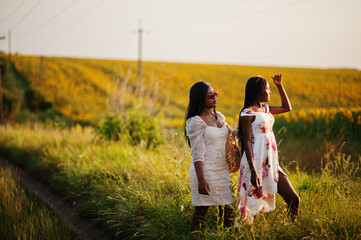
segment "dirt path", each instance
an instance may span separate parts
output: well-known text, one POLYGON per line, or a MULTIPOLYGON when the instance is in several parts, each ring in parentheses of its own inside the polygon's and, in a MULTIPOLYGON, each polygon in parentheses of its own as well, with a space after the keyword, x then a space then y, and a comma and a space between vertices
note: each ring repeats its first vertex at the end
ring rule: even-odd
POLYGON ((22 184, 28 189, 34 193, 52 208, 56 214, 65 221, 69 228, 73 230, 77 234, 80 239, 89 240, 104 240, 109 239, 102 230, 97 227, 95 221, 84 219, 79 217, 77 211, 66 203, 65 201, 51 193, 48 188, 32 178, 26 173, 21 169, 13 165, 6 160, 0 156, 0 164, 11 168, 13 172, 15 177, 19 179, 22 184))

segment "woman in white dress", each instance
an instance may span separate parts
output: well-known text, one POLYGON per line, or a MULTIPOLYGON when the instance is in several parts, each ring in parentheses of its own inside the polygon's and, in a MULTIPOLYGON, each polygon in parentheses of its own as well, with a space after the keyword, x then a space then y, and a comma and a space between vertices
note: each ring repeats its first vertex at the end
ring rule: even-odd
POLYGON ((225 160, 225 145, 226 139, 231 130, 226 122, 223 114, 216 111, 218 91, 216 93, 209 84, 204 82, 198 82, 191 87, 190 92, 189 104, 187 111, 185 131, 192 154, 192 163, 189 170, 191 186, 192 199, 192 203, 195 207, 193 219, 193 228, 200 229, 206 215, 209 206, 215 205, 219 207, 220 218, 223 222, 225 226, 230 226, 232 222, 231 220, 232 210, 230 206, 234 201, 231 189, 231 184, 229 172, 225 160))
POLYGON ((291 110, 291 105, 285 90, 282 84, 282 74, 276 74, 272 78, 279 92, 282 102, 282 106, 269 106, 261 102, 269 102, 271 93, 268 82, 260 76, 250 78, 247 83, 246 87, 244 107, 240 113, 239 126, 239 137, 241 144, 241 151, 243 154, 241 161, 238 188, 238 201, 237 205, 243 219, 251 223, 255 214, 269 212, 275 209, 275 193, 279 193, 286 202, 289 210, 293 219, 298 215, 298 211, 300 199, 286 175, 279 166, 276 140, 272 129, 274 121, 273 114, 280 114, 291 110))

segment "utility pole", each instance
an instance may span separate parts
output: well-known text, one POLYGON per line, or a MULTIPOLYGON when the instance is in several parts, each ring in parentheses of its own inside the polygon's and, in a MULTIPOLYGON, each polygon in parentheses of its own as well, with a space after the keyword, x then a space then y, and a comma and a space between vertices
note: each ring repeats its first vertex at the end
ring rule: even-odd
POLYGON ((2 69, 6 67, 1 63, 0 64, 0 125, 3 125, 4 123, 3 107, 3 103, 2 88, 2 81, 1 76, 2 78, 2 73, 4 72, 6 72, 2 69))
MULTIPOLYGON (((2 87, 2 78, 1 80, 3 72, 5 72, 5 63, 0 63, 0 125, 3 125, 4 123, 3 108, 3 104, 2 87)), ((5 38, 5 36, 1 36, 0 39, 0 40, 4 40, 5 38)))
POLYGON ((141 27, 141 20, 139 20, 138 38, 138 82, 137 87, 138 97, 141 97, 141 93, 142 77, 142 58, 141 60, 142 54, 142 35, 143 31, 141 27))
POLYGON ((9 65, 11 62, 11 30, 9 30, 8 35, 8 44, 9 52, 8 55, 9 53, 8 57, 9 65))
POLYGON ((41 90, 42 88, 43 79, 42 81, 43 70, 43 57, 41 54, 39 58, 40 62, 39 67, 39 84, 41 90))

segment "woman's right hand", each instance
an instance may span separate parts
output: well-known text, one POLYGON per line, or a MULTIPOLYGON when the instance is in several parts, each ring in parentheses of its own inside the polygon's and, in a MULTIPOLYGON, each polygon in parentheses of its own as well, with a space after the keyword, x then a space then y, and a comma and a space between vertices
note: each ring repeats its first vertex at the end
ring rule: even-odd
POLYGON ((210 191, 209 185, 208 184, 205 179, 201 179, 203 180, 198 180, 198 188, 199 194, 205 195, 209 195, 210 191))
POLYGON ((251 173, 251 184, 255 187, 257 188, 260 187, 260 180, 258 175, 256 171, 254 170, 252 170, 251 173))
POLYGON ((282 84, 282 73, 278 73, 275 75, 270 77, 273 79, 273 80, 276 86, 278 86, 282 84))

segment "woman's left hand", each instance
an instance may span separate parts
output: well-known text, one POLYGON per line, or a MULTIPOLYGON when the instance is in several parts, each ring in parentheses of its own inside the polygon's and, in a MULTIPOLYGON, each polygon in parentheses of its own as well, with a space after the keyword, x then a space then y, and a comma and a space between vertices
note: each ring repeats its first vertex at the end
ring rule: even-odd
POLYGON ((282 84, 282 73, 278 73, 275 75, 270 77, 272 78, 274 83, 276 84, 274 85, 278 85, 277 86, 282 84))

